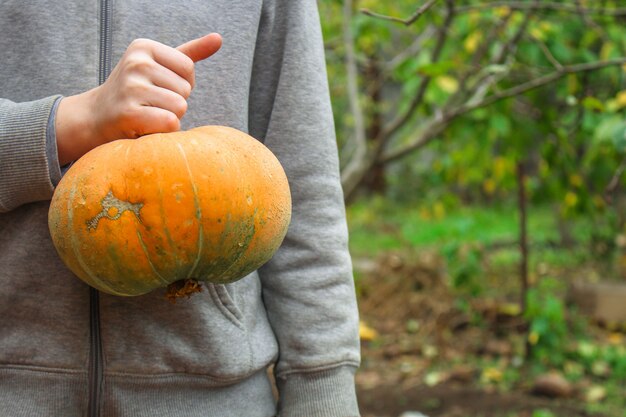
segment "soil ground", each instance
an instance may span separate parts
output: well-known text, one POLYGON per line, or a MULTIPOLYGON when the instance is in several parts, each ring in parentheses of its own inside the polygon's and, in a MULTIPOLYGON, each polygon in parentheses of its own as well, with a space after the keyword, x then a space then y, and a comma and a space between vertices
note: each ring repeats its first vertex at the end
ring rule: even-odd
POLYGON ((418 410, 429 417, 501 417, 506 416, 531 417, 533 412, 540 409, 552 411, 555 415, 573 417, 590 417, 594 415, 586 413, 581 407, 571 403, 532 396, 520 392, 500 393, 492 393, 479 389, 465 387, 457 383, 444 383, 435 387, 419 386, 398 389, 398 386, 383 386, 367 389, 359 389, 359 398, 360 406, 363 417, 398 417, 405 411, 418 410))
POLYGON ((480 313, 482 326, 475 326, 466 309, 458 308, 458 295, 454 296, 446 282, 443 266, 436 255, 421 253, 418 260, 415 255, 388 254, 376 260, 355 260, 355 267, 358 272, 357 287, 361 320, 375 332, 375 336, 362 341, 362 366, 357 375, 357 388, 362 417, 399 417, 403 412, 418 411, 430 417, 531 417, 536 409, 548 410, 558 417, 606 416, 586 412, 583 402, 574 398, 564 399, 547 398, 531 394, 531 385, 517 382, 503 389, 503 383, 493 384, 485 383, 485 370, 479 361, 483 357, 488 364, 499 360, 515 363, 514 359, 524 342, 524 324, 518 316, 503 314, 501 306, 492 298, 468 298, 473 314, 480 313))

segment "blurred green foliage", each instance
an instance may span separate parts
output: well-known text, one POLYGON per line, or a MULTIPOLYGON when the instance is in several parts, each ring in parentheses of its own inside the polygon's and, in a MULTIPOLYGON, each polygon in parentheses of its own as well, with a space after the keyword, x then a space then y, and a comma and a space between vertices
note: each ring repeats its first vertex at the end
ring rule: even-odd
POLYGON ((528 337, 529 342, 532 346, 530 353, 532 357, 547 366, 562 366, 565 360, 565 354, 570 334, 567 324, 564 303, 560 295, 556 291, 562 284, 551 278, 543 278, 536 287, 530 289, 526 298, 527 305, 525 316, 530 326, 528 337))
MULTIPOLYGON (((576 216, 586 216, 598 222, 599 227, 610 226, 613 236, 624 223, 624 190, 626 175, 615 177, 620 165, 626 164, 626 66, 612 66, 601 70, 567 75, 555 82, 511 99, 501 100, 458 117, 427 146, 385 166, 386 198, 397 202, 441 204, 446 210, 467 203, 489 204, 514 200, 517 187, 516 164, 523 163, 527 171, 526 188, 533 203, 553 206, 556 215, 566 219, 576 216)), ((354 36, 359 74, 359 99, 370 131, 383 121, 383 127, 405 112, 422 84, 428 81, 423 100, 407 122, 389 142, 389 149, 410 142, 433 114, 472 100, 468 95, 490 76, 499 80, 489 86, 492 94, 554 72, 556 65, 583 64, 626 56, 626 28, 623 17, 545 10, 531 12, 500 7, 463 9, 484 1, 453 2, 458 10, 446 29, 447 36, 439 54, 434 53, 437 43, 437 32, 445 23, 445 1, 439 1, 416 22, 408 26, 364 14, 363 9, 389 16, 404 18, 412 14, 420 2, 401 0, 390 2, 363 0, 355 2, 350 27, 354 36), (505 60, 496 59, 507 46, 513 50, 505 60), (510 44, 523 26, 518 42, 510 44)), ((351 158, 354 119, 349 107, 345 65, 345 46, 342 34, 342 1, 324 0, 320 7, 327 49, 328 69, 336 123, 343 165, 351 158)), ((606 0, 593 5, 610 8, 619 6, 621 2, 606 0)))

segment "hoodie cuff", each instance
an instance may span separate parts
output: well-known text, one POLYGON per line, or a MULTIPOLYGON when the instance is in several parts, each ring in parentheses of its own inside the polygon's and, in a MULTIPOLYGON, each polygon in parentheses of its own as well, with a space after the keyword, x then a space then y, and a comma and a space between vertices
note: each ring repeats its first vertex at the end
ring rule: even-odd
POLYGON ((355 367, 346 365, 333 369, 315 372, 290 373, 282 377, 277 377, 277 384, 279 392, 279 412, 278 417, 360 417, 357 401, 354 376, 356 371, 355 367))
POLYGON ((34 101, 14 104, 9 115, 0 118, 0 154, 2 161, 0 168, 0 211, 8 211, 22 204, 36 201, 50 199, 53 189, 47 155, 48 140, 47 135, 48 124, 53 106, 59 95, 46 98, 34 101))
POLYGON ((59 164, 58 151, 56 139, 56 114, 60 102, 63 97, 59 96, 54 102, 48 121, 46 135, 46 152, 48 163, 49 173, 51 181, 55 188, 62 176, 61 168, 59 164))

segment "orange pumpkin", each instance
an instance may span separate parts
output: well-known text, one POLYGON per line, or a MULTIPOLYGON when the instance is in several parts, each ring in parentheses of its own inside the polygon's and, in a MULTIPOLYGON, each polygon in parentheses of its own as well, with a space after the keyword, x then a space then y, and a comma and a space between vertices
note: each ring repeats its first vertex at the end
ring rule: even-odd
POLYGON ((61 258, 74 273, 88 284, 107 293, 127 296, 140 295, 161 287, 170 287, 170 295, 175 297, 196 290, 200 281, 227 283, 237 280, 256 270, 271 258, 280 245, 286 233, 291 215, 291 201, 287 178, 278 160, 262 143, 236 129, 220 126, 206 126, 187 131, 148 135, 135 140, 119 140, 97 147, 85 155, 70 168, 56 188, 49 211, 49 227, 53 242, 61 258))

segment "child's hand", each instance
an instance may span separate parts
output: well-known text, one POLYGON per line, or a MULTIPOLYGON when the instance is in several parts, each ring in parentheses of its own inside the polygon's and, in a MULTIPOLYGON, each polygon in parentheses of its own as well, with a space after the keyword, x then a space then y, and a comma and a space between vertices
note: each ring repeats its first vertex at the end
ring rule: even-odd
POLYGON ((140 39, 132 42, 106 81, 100 86, 81 94, 63 98, 59 105, 56 121, 56 133, 59 162, 63 165, 78 158, 93 148, 104 143, 123 138, 134 138, 151 133, 176 131, 180 129, 180 121, 187 109, 187 101, 195 84, 194 63, 207 58, 221 48, 221 36, 214 33, 185 43, 176 49, 148 39, 140 39))

